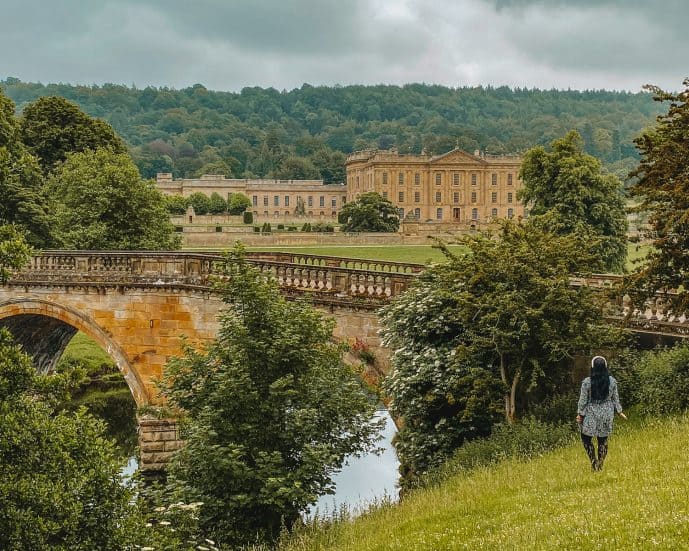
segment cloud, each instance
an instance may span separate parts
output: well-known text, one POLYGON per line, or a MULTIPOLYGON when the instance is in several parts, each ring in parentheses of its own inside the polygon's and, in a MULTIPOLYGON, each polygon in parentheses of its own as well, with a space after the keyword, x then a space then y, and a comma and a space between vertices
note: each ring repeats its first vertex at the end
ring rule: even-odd
POLYGON ((638 89, 645 81, 676 88, 687 73, 685 54, 688 48, 689 11, 682 6, 684 0, 667 0, 659 10, 656 3, 639 0, 355 0, 195 0, 107 0, 87 3, 75 0, 6 0, 3 10, 3 31, 0 35, 0 48, 4 53, 0 74, 30 80, 88 83, 116 82, 184 87, 199 82, 213 89, 235 90, 254 85, 290 88, 305 82, 321 84, 433 82, 450 85, 503 84, 519 86, 638 89))

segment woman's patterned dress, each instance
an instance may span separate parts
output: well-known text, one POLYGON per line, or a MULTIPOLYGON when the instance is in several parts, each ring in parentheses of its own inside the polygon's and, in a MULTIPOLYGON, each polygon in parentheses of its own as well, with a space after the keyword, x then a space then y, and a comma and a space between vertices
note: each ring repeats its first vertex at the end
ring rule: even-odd
POLYGON ((622 407, 619 400, 617 383, 614 377, 610 376, 610 383, 608 397, 604 400, 591 401, 591 382, 590 377, 585 378, 582 383, 580 397, 578 403, 578 414, 584 417, 581 427, 582 433, 588 436, 604 437, 608 437, 613 429, 613 420, 615 412, 622 413, 622 407))

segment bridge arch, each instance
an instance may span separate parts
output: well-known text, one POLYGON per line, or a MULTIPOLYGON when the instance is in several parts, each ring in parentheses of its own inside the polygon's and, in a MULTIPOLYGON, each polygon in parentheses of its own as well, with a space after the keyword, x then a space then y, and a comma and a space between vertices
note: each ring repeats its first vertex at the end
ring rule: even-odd
POLYGON ((101 327, 89 316, 71 307, 40 298, 27 297, 0 301, 0 327, 7 327, 28 353, 33 356, 39 368, 45 371, 54 365, 71 338, 77 331, 81 331, 94 340, 114 361, 123 375, 138 406, 149 403, 149 396, 138 372, 133 368, 121 347, 113 340, 108 332, 101 327))

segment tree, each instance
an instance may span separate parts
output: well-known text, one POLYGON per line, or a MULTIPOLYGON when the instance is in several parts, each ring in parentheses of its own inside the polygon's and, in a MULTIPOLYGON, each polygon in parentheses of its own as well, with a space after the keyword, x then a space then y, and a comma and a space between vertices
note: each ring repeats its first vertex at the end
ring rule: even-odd
POLYGON ((178 195, 165 196, 166 206, 168 213, 176 215, 181 215, 185 214, 187 209, 190 204, 188 198, 178 195))
POLYGON ((103 149, 70 154, 49 181, 50 192, 56 204, 55 221, 56 233, 64 247, 79 249, 172 249, 179 246, 179 236, 175 234, 167 212, 165 199, 152 182, 141 180, 137 169, 127 154, 119 154, 103 149))
POLYGON ((605 270, 624 271, 627 249, 626 233, 627 225, 621 182, 613 175, 602 172, 600 161, 584 152, 582 139, 576 131, 571 131, 565 137, 552 142, 550 152, 541 146, 533 148, 525 154, 520 173, 524 186, 518 194, 532 217, 552 212, 551 229, 555 234, 564 235, 575 232, 587 231, 599 240, 598 256, 605 270))
POLYGON ((208 214, 210 207, 210 201, 209 197, 201 192, 195 192, 188 197, 188 202, 194 209, 195 215, 204 215, 208 214))
POLYGON ((220 329, 216 340, 204 351, 187 350, 184 357, 170 362, 163 373, 163 393, 173 407, 181 408, 188 417, 185 447, 175 456, 169 469, 168 483, 175 491, 172 498, 201 503, 199 522, 202 530, 215 540, 232 545, 274 539, 283 525, 289 527, 299 518, 299 514, 321 494, 333 491, 333 474, 340 469, 346 456, 369 449, 380 426, 370 419, 376 406, 355 372, 342 361, 342 348, 332 342, 333 322, 301 300, 288 301, 281 296, 275 283, 246 263, 241 249, 235 249, 227 258, 224 276, 219 284, 226 307, 220 318, 220 329))
POLYGON ((641 155, 640 165, 631 173, 639 180, 631 187, 631 194, 641 200, 636 211, 648 213, 649 236, 652 240, 653 246, 644 263, 627 281, 628 288, 641 300, 650 296, 660 289, 680 289, 676 295, 668 297, 677 315, 689 311, 689 221, 687 217, 689 210, 689 175, 688 171, 689 163, 689 78, 684 80, 685 91, 675 93, 665 92, 654 86, 646 87, 654 92, 656 101, 670 102, 668 112, 658 117, 656 126, 648 130, 635 141, 641 155))
POLYGON ((208 207, 208 214, 225 214, 228 210, 228 202, 221 196, 217 192, 213 192, 209 198, 208 207))
POLYGON ((274 173, 274 177, 278 179, 289 179, 302 180, 315 179, 319 177, 319 171, 309 159, 302 157, 290 156, 281 160, 280 165, 274 173))
POLYGON ((58 163, 63 162, 69 153, 107 148, 116 153, 126 153, 126 147, 123 141, 106 122, 89 117, 75 104, 61 97, 51 96, 40 98, 26 106, 22 114, 19 127, 21 140, 38 159, 45 174, 54 170, 58 163))
POLYGON ((11 274, 11 270, 20 268, 28 262, 34 251, 26 242, 25 238, 14 226, 0 226, 0 284, 6 283, 11 274))
POLYGON ((57 409, 59 381, 38 375, 29 358, 13 343, 8 330, 0 329, 0 548, 9 550, 44 549, 71 550, 119 550, 133 547, 143 530, 136 505, 132 504, 133 490, 123 484, 119 474, 120 466, 115 459, 113 443, 103 438, 103 425, 81 410, 75 413, 68 413, 57 409))
POLYGON ((404 420, 397 447, 403 467, 413 476, 439 463, 466 440, 489 432, 501 409, 505 420, 512 424, 535 401, 562 388, 570 373, 569 360, 576 351, 586 352, 614 342, 619 336, 604 323, 602 305, 592 289, 571 287, 569 276, 591 265, 595 255, 586 235, 553 235, 540 218, 526 222, 503 221, 498 237, 481 234, 462 237, 460 243, 469 249, 468 254, 456 255, 443 248, 449 262, 428 268, 412 290, 383 309, 381 316, 385 344, 395 351, 392 357, 393 370, 383 385, 391 400, 390 411, 404 420))
POLYGON ((49 220, 47 200, 43 192, 44 180, 37 161, 20 142, 17 124, 14 114, 14 104, 0 92, 0 224, 14 224, 26 232, 28 241, 35 246, 44 246, 52 244, 52 233, 49 220))
POLYGON ((234 193, 229 197, 228 206, 228 210, 231 215, 239 215, 243 213, 251 206, 251 202, 247 196, 241 193, 234 193))
POLYGON ((343 225, 342 230, 348 232, 395 232, 399 227, 399 218, 397 210, 390 201, 383 199, 381 195, 375 192, 368 192, 359 196, 357 200, 343 206, 338 216, 338 221, 343 225))

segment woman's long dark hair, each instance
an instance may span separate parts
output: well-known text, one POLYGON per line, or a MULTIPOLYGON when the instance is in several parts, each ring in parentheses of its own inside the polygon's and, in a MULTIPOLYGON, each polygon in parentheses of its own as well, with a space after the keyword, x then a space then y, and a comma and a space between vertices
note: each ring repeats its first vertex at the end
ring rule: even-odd
POLYGON ((590 377, 591 381, 591 399, 598 401, 606 400, 608 398, 610 382, 610 377, 605 358, 601 356, 593 357, 590 377))

